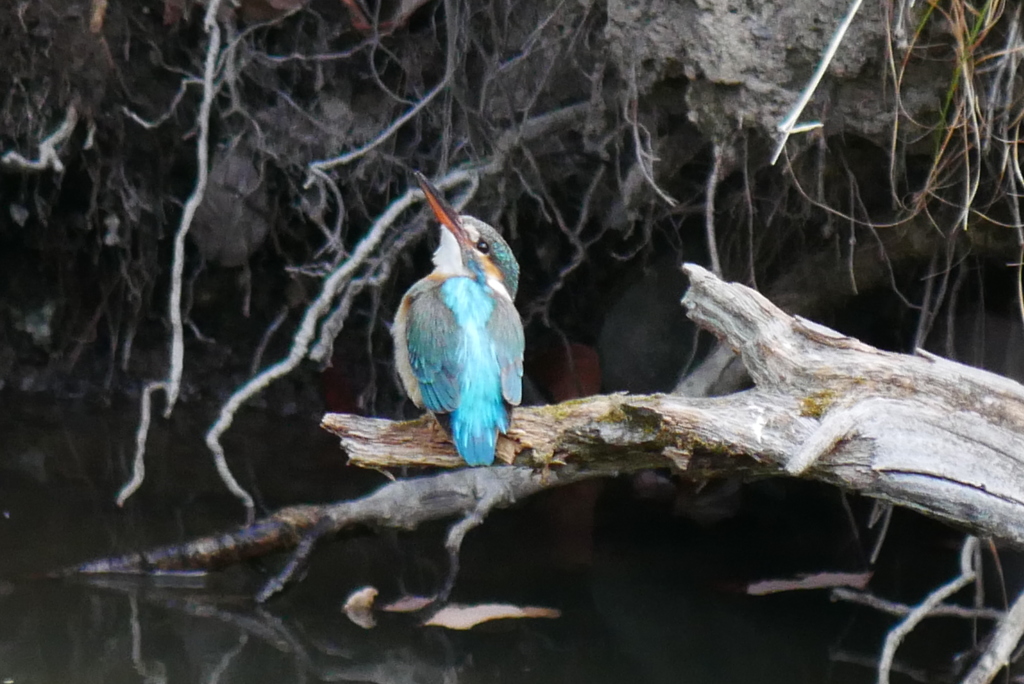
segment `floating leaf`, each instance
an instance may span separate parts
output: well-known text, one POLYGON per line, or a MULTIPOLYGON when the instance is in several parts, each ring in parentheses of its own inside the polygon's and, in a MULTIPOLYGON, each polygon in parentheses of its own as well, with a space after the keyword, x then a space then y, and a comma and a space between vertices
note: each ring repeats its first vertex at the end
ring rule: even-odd
POLYGON ((437 597, 411 596, 403 596, 395 601, 381 607, 382 611, 401 613, 415 612, 421 610, 435 601, 437 597))
POLYGON ((556 609, 542 607, 518 606, 507 604, 488 604, 466 605, 449 604, 440 610, 424 623, 425 626, 438 626, 456 630, 467 630, 483 622, 500 619, 523 618, 557 618, 562 614, 556 609))
POLYGON ((365 586, 350 594, 343 606, 343 611, 352 622, 365 629, 371 629, 377 624, 372 611, 375 600, 379 591, 373 586, 365 586))
POLYGON ((861 573, 824 572, 799 576, 795 579, 778 579, 764 580, 751 583, 747 588, 747 594, 752 595, 764 595, 788 591, 830 588, 839 587, 850 587, 858 589, 865 589, 872 576, 871 572, 861 573))

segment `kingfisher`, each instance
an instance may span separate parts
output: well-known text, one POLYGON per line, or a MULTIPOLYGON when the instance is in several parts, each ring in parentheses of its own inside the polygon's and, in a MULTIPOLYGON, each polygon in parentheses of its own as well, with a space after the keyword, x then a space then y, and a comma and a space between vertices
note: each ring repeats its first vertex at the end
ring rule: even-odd
POLYGON ((521 319, 513 303, 519 283, 519 266, 510 248, 495 228, 472 216, 458 214, 424 176, 416 172, 416 179, 441 227, 441 240, 433 256, 434 271, 414 284, 404 296, 392 327, 396 365, 407 394, 417 407, 428 409, 451 437, 460 456, 471 466, 493 464, 498 433, 508 433, 512 407, 520 404, 522 396, 523 357, 525 342, 521 319))

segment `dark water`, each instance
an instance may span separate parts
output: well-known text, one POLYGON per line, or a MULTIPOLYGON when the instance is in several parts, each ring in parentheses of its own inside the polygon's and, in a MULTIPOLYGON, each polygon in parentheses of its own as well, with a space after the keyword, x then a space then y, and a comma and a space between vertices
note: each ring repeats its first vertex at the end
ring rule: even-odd
MULTIPOLYGON (((859 555, 836 492, 823 488, 788 489, 769 482, 745 488, 739 513, 725 521, 703 526, 672 515, 670 505, 639 500, 625 481, 544 494, 513 510, 499 512, 468 537, 454 601, 508 602, 559 608, 561 619, 509 620, 461 633, 420 626, 408 616, 384 615, 375 629, 364 630, 346 619, 339 606, 353 589, 372 583, 384 599, 436 590, 446 572, 442 522, 411 533, 358 530, 320 548, 303 583, 259 608, 250 597, 283 560, 274 558, 206 576, 78 581, 32 580, 25 576, 93 558, 178 541, 240 523, 241 510, 219 485, 200 437, 211 417, 181 411, 170 423, 157 419, 150 439, 148 483, 122 511, 112 503, 130 463, 137 409, 31 403, 9 396, 0 397, 0 629, 0 681, 7 682, 371 682, 716 682, 870 682, 876 677, 870 663, 879 653, 881 632, 893 622, 866 609, 831 602, 825 590, 753 598, 742 593, 743 581, 804 571, 857 570, 859 555)), ((345 468, 334 439, 317 431, 315 417, 274 418, 249 413, 232 429, 227 443, 234 470, 266 509, 299 502, 326 502, 360 495, 383 483, 381 475, 345 468)), ((894 561, 879 584, 892 590, 949 578, 954 571, 956 550, 940 533, 930 543, 927 558, 894 561)), ((940 668, 964 642, 966 626, 944 623, 907 645, 906 654, 919 676, 929 665, 940 668)))

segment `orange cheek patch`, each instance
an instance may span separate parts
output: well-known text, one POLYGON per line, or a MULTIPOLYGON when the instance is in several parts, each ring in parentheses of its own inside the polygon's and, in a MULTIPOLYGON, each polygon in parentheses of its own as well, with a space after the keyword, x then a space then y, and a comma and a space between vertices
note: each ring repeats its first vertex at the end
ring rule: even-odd
POLYGON ((505 282, 500 271, 490 258, 483 259, 484 270, 486 277, 495 279, 501 282, 505 282))

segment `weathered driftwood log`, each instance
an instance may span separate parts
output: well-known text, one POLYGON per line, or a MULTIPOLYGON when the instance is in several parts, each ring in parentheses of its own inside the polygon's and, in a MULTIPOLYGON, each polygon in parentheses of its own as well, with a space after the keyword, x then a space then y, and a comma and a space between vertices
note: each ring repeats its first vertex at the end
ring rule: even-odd
MULTIPOLYGON (((984 536, 996 536, 1024 546, 1024 387, 1006 378, 923 353, 915 356, 883 352, 824 327, 785 313, 749 287, 723 282, 699 266, 686 265, 692 285, 683 301, 691 318, 723 339, 740 354, 757 388, 723 398, 694 399, 671 396, 603 396, 546 407, 517 409, 510 434, 499 443, 499 453, 507 462, 553 471, 570 464, 576 470, 614 473, 653 467, 669 467, 696 478, 741 472, 757 475, 803 475, 916 509, 984 536)), ((461 463, 442 433, 427 419, 403 423, 329 413, 322 425, 339 436, 352 464, 379 468, 422 465, 455 466, 461 463)))
MULTIPOLYGON (((605 396, 516 411, 509 437, 499 442, 499 455, 513 466, 461 470, 394 482, 361 499, 320 506, 293 507, 223 535, 68 568, 65 574, 144 572, 222 567, 252 557, 297 547, 295 558, 260 594, 267 598, 292 578, 318 539, 358 524, 411 529, 428 520, 464 516, 449 533, 449 551, 456 551, 462 538, 491 508, 508 505, 541 490, 586 478, 654 467, 669 467, 689 477, 795 475, 814 478, 913 508, 981 534, 1024 544, 1024 388, 1005 378, 931 356, 911 356, 883 352, 784 312, 750 288, 722 282, 703 268, 686 266, 692 285, 684 300, 691 317, 740 352, 757 388, 722 398, 697 399, 674 396, 605 396)), ((330 413, 322 424, 340 437, 351 464, 377 468, 400 466, 459 466, 461 461, 431 418, 402 423, 330 413)))

